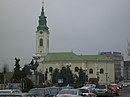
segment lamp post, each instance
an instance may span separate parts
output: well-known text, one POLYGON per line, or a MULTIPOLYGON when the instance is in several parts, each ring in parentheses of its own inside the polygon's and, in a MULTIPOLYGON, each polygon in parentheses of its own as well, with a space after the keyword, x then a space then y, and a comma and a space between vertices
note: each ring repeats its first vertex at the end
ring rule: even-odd
POLYGON ((96 73, 98 82, 99 80, 99 75, 100 71, 97 66, 97 72, 96 73))
POLYGON ((96 62, 96 73, 95 71, 96 79, 96 83, 100 82, 99 81, 99 77, 100 79, 99 75, 100 71, 98 66, 99 62, 97 57, 96 62))
POLYGON ((70 84, 71 76, 72 71, 71 70, 71 65, 67 65, 66 67, 67 73, 67 84, 69 85, 70 84))
POLYGON ((85 74, 85 84, 87 80, 88 83, 88 73, 87 72, 88 68, 84 68, 83 70, 85 74))
POLYGON ((107 60, 106 63, 106 74, 105 72, 106 76, 106 85, 108 82, 108 76, 107 65, 107 60))
POLYGON ((100 71, 98 65, 98 60, 97 58, 96 67, 96 72, 97 84, 99 80, 99 75, 100 71))

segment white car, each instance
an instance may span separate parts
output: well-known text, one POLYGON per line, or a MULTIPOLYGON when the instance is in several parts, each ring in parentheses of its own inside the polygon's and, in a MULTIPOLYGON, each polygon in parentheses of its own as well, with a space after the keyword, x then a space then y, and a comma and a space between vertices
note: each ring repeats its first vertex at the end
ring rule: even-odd
POLYGON ((59 92, 56 96, 57 97, 83 97, 83 96, 82 92, 78 89, 63 89, 60 91, 59 92))
POLYGON ((93 92, 95 90, 95 86, 97 85, 93 84, 87 84, 82 87, 80 88, 87 88, 85 89, 91 88, 93 92))
POLYGON ((0 93, 0 97, 36 97, 38 96, 33 94, 27 93, 0 93))
POLYGON ((22 91, 18 89, 3 89, 5 90, 0 90, 0 93, 22 93, 22 91))
POLYGON ((96 97, 98 96, 94 93, 93 92, 92 88, 88 88, 90 87, 86 88, 79 88, 79 89, 82 93, 84 96, 85 97, 85 96, 88 97, 96 97))
POLYGON ((123 87, 126 87, 130 84, 128 82, 123 82, 123 87))

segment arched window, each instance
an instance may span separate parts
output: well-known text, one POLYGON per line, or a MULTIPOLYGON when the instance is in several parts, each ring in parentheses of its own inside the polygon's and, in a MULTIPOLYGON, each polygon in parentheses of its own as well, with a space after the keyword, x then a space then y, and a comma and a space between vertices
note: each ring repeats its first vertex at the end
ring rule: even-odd
POLYGON ((43 41, 42 37, 39 41, 39 45, 42 46, 43 46, 43 41))
POLYGON ((104 72, 104 71, 101 67, 100 72, 102 75, 104 72))
POLYGON ((93 69, 89 69, 89 73, 92 74, 93 74, 93 69))
POLYGON ((51 67, 49 67, 49 72, 53 72, 53 68, 51 67))
POLYGON ((75 67, 75 72, 78 72, 79 68, 77 67, 75 67))

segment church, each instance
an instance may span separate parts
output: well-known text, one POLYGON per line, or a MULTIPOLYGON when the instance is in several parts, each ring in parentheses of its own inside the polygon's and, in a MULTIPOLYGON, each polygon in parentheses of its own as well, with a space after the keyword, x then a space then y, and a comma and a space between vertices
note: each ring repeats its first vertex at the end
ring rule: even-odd
POLYGON ((73 74, 78 74, 77 69, 82 68, 85 72, 85 73, 88 77, 88 79, 96 78, 99 77, 99 83, 106 83, 115 82, 117 76, 123 76, 123 69, 122 69, 119 67, 123 66, 122 60, 114 60, 110 57, 102 54, 94 55, 78 55, 73 52, 49 52, 49 33, 50 35, 49 29, 47 26, 47 22, 46 17, 44 11, 44 7, 42 3, 42 7, 41 14, 39 17, 39 23, 37 27, 36 36, 36 54, 40 55, 40 59, 38 60, 39 64, 37 71, 43 74, 45 74, 46 70, 47 70, 49 74, 48 75, 47 74, 48 78, 47 80, 51 80, 51 75, 50 77, 51 71, 49 70, 53 70, 57 68, 60 69, 64 66, 71 66, 71 71, 72 69, 73 74), (120 68, 120 69, 116 75, 116 72, 117 68, 120 68), (117 65, 119 66, 116 66, 117 65))

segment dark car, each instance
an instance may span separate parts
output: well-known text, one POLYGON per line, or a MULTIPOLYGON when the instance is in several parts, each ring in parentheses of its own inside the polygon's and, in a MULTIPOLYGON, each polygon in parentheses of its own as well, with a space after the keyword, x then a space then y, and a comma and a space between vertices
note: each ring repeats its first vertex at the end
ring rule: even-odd
POLYGON ((49 88, 34 88, 30 90, 29 89, 29 93, 35 94, 40 97, 53 97, 53 96, 50 91, 49 88))
POLYGON ((65 89, 74 89, 74 87, 70 86, 65 86, 60 88, 62 89, 60 90, 65 89))
POLYGON ((104 84, 97 84, 95 87, 95 92, 97 95, 98 96, 104 96, 109 97, 113 97, 113 93, 112 90, 108 85, 104 84))
POLYGON ((54 87, 56 86, 52 87, 47 87, 49 90, 51 94, 51 95, 56 96, 61 89, 60 87, 54 87))

